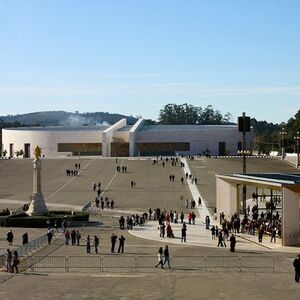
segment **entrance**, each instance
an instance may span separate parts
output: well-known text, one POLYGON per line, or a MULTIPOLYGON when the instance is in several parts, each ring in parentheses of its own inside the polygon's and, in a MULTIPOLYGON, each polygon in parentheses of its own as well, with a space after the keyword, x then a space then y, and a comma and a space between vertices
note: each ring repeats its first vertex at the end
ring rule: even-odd
POLYGON ((25 143, 24 146, 24 157, 26 158, 30 158, 30 143, 25 143))
POLYGON ((225 142, 219 142, 219 156, 225 156, 226 144, 225 142))

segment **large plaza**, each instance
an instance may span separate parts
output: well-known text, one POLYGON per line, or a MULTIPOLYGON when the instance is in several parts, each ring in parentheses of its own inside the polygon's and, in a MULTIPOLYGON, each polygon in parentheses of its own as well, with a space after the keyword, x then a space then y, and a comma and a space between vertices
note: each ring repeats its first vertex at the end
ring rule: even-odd
MULTIPOLYGON (((42 261, 32 270, 27 270, 26 275, 9 275, 3 272, 0 277, 3 282, 0 286, 1 298, 9 300, 11 295, 17 299, 24 283, 29 287, 44 278, 57 287, 55 294, 58 298, 65 299, 72 297, 76 299, 76 282, 87 280, 86 287, 82 291, 82 297, 97 298, 101 293, 105 299, 132 299, 138 299, 144 290, 150 290, 143 298, 163 298, 169 288, 175 297, 179 298, 184 294, 182 286, 190 286, 190 292, 185 291, 191 299, 206 298, 210 291, 208 282, 215 280, 222 282, 216 286, 214 298, 232 299, 232 295, 238 291, 240 295, 247 295, 247 287, 223 292, 225 288, 233 279, 236 283, 249 282, 250 286, 258 288, 264 286, 259 279, 267 272, 266 284, 272 284, 284 290, 288 299, 294 299, 300 288, 293 283, 293 272, 291 264, 299 248, 295 247, 282 247, 280 240, 271 244, 267 236, 261 245, 257 241, 257 237, 244 234, 237 235, 237 243, 236 252, 232 253, 227 248, 217 247, 217 240, 211 240, 210 231, 205 229, 204 214, 213 210, 216 205, 216 174, 233 173, 240 172, 242 162, 240 158, 214 159, 203 157, 185 161, 191 172, 198 180, 196 187, 202 197, 203 206, 195 209, 196 217, 196 225, 188 225, 187 243, 180 243, 180 224, 172 224, 175 238, 159 238, 158 221, 147 221, 144 226, 136 226, 132 231, 120 230, 118 220, 121 215, 142 214, 150 209, 158 208, 182 212, 187 216, 191 209, 186 207, 186 199, 192 199, 191 184, 185 179, 183 185, 180 179, 186 175, 179 162, 174 166, 164 158, 154 165, 153 158, 86 158, 42 159, 42 187, 47 206, 52 210, 80 210, 88 204, 92 204, 90 220, 100 223, 96 226, 78 227, 82 236, 81 246, 64 246, 64 235, 59 231, 53 244, 32 255, 42 261), (100 274, 92 268, 80 269, 66 274, 64 269, 53 267, 53 263, 57 258, 70 257, 88 258, 85 249, 85 239, 87 235, 100 237, 99 255, 114 262, 114 269, 100 274), (158 270, 152 267, 141 273, 134 273, 117 265, 121 255, 128 257, 146 257, 148 262, 156 262, 157 248, 169 244, 172 257, 190 257, 181 270, 158 270), (248 270, 240 273, 238 269, 219 269, 212 273, 193 270, 191 263, 195 257, 201 257, 226 259, 233 257, 246 261, 249 257, 259 259, 270 258, 274 259, 274 270, 270 272, 263 268, 248 270), (115 201, 114 209, 100 209, 94 208, 95 193, 92 187, 93 183, 101 181, 102 196, 115 201), (125 254, 110 254, 110 237, 112 233, 126 237, 125 254), (81 167, 78 176, 66 176, 66 169, 74 168, 75 163, 80 163, 81 167), (194 286, 194 281, 205 283, 201 296, 194 286), (116 172, 117 166, 127 166, 127 172, 116 172), (136 188, 131 188, 130 181, 136 181, 136 188), (169 175, 175 175, 174 183, 169 180, 169 175), (65 292, 61 281, 65 282, 65 292), (97 285, 97 292, 93 289, 97 285)), ((0 182, 0 209, 16 209, 28 203, 32 188, 32 159, 15 159, 13 160, 0 160, 2 178, 0 182)), ((248 160, 248 172, 274 172, 295 173, 295 168, 277 159, 252 158, 248 160)), ((14 248, 21 244, 21 236, 24 231, 28 232, 29 238, 33 239, 45 233, 47 228, 28 229, 24 228, 11 228, 15 233, 14 248)), ((1 228, 0 250, 3 254, 7 246, 5 235, 9 228, 1 228)), ((44 295, 45 299, 51 297, 47 286, 39 285, 37 296, 44 295)), ((246 299, 257 297, 259 291, 246 299)), ((276 288, 272 293, 272 297, 276 299, 276 288)), ((91 257, 98 256, 92 252, 91 257)))

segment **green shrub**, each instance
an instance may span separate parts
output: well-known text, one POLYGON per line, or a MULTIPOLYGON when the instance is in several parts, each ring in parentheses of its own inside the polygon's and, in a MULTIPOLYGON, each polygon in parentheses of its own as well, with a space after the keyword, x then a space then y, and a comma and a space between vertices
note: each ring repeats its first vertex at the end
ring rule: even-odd
POLYGON ((69 221, 89 221, 89 214, 84 212, 76 212, 72 215, 70 211, 51 211, 48 215, 44 216, 29 216, 23 213, 18 215, 4 216, 0 217, 0 225, 3 227, 17 227, 40 228, 47 228, 47 221, 50 221, 51 227, 53 227, 56 221, 58 227, 60 227, 62 222, 66 219, 69 221))

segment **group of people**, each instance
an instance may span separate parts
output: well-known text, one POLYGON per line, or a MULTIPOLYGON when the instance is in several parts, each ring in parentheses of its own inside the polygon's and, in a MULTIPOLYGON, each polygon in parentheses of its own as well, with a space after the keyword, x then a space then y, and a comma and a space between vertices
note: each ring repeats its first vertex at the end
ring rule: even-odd
POLYGON ((270 242, 276 242, 276 237, 281 235, 281 218, 278 213, 272 214, 270 211, 258 213, 258 207, 255 205, 252 209, 252 215, 245 213, 242 220, 238 214, 233 215, 229 221, 225 219, 224 213, 220 213, 220 221, 222 228, 230 233, 245 233, 253 235, 257 232, 258 238, 258 242, 262 243, 264 234, 268 234, 270 237, 270 242))
POLYGON ((69 176, 77 176, 81 167, 80 163, 75 163, 74 167, 76 168, 74 169, 66 169, 66 175, 69 176))
POLYGON ((139 214, 134 214, 130 216, 128 216, 127 215, 126 220, 124 216, 121 216, 119 219, 119 224, 120 230, 124 230, 125 228, 125 222, 127 230, 133 230, 133 227, 136 226, 143 226, 148 218, 148 214, 147 213, 143 213, 142 216, 138 215, 139 214))
POLYGON ((164 266, 167 262, 168 264, 169 269, 171 269, 170 259, 170 255, 168 245, 166 245, 164 251, 162 247, 159 248, 157 256, 158 258, 158 263, 154 266, 157 268, 159 266, 161 266, 162 269, 164 269, 164 266))
POLYGON ((118 172, 121 173, 119 172, 126 173, 127 171, 127 166, 117 166, 116 168, 117 172, 118 172))
POLYGON ((6 272, 15 273, 13 272, 19 273, 18 264, 19 266, 20 261, 18 253, 16 250, 12 251, 9 249, 7 249, 6 258, 6 272))
MULTIPOLYGON (((7 241, 10 247, 11 246, 13 245, 14 235, 12 231, 13 230, 9 230, 7 233, 6 238, 7 241)), ((22 245, 23 245, 27 244, 29 239, 28 237, 28 233, 26 231, 22 236, 22 245)))
POLYGON ((72 231, 66 230, 64 231, 65 241, 65 245, 67 245, 68 246, 71 239, 71 243, 73 247, 75 245, 79 246, 80 244, 81 235, 79 231, 79 230, 72 229, 72 231))
POLYGON ((94 201, 95 207, 100 208, 100 205, 102 210, 105 208, 110 209, 114 209, 114 205, 115 203, 113 199, 111 200, 108 199, 108 197, 103 198, 103 197, 101 194, 102 190, 101 189, 101 182, 99 181, 98 183, 94 182, 93 181, 92 187, 94 192, 96 192, 96 196, 94 201))
POLYGON ((66 169, 66 175, 69 176, 77 176, 79 172, 78 170, 70 169, 66 169))

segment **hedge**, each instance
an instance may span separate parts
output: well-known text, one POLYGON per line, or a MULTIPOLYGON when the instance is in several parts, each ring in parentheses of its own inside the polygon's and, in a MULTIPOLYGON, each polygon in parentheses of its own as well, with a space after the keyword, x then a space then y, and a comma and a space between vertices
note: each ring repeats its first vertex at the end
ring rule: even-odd
POLYGON ((17 227, 40 228, 47 228, 47 221, 50 221, 51 227, 53 227, 56 221, 58 227, 60 227, 63 220, 72 221, 89 221, 89 214, 84 212, 76 212, 72 215, 70 211, 51 211, 48 215, 44 216, 29 216, 23 213, 21 214, 8 216, 4 217, 0 217, 0 227, 17 227))

